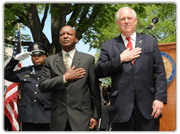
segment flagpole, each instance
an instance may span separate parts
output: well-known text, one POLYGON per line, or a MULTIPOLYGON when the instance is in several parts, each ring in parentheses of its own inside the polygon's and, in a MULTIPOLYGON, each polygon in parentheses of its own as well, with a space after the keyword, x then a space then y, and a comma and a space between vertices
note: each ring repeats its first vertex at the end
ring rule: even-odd
MULTIPOLYGON (((20 36, 20 53, 21 51, 21 45, 22 47, 21 41, 21 37, 20 24, 18 22, 18 29, 20 36)), ((19 99, 21 99, 21 89, 19 87, 18 91, 19 89, 19 99)))
POLYGON ((18 22, 18 30, 20 33, 20 52, 21 50, 21 45, 22 47, 21 40, 21 33, 20 28, 20 24, 18 22))
MULTIPOLYGON (((20 51, 21 53, 21 49, 22 43, 21 45, 22 41, 21 43, 21 37, 20 24, 18 22, 18 29, 20 36, 20 51)), ((22 122, 19 122, 19 131, 22 131, 22 122)), ((21 99, 21 90, 22 89, 18 88, 19 95, 19 99, 21 99)), ((18 85, 18 87, 19 87, 19 86, 18 85)))

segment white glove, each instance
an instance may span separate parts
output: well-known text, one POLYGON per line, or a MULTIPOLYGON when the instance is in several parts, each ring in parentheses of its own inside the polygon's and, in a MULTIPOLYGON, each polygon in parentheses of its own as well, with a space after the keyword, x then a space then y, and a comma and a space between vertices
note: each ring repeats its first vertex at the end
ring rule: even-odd
POLYGON ((16 60, 20 60, 20 61, 25 59, 29 57, 32 53, 30 52, 23 52, 25 53, 21 53, 17 55, 16 54, 16 58, 15 56, 16 60))

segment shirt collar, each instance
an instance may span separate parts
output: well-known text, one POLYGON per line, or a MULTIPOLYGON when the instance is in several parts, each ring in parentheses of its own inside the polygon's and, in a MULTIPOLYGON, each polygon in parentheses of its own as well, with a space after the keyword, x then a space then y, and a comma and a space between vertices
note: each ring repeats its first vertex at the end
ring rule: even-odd
MULTIPOLYGON (((74 49, 68 52, 71 58, 73 58, 75 53, 76 49, 74 49)), ((62 51, 63 56, 64 58, 67 52, 63 50, 62 51)))
MULTIPOLYGON (((136 32, 134 32, 130 37, 131 40, 135 41, 136 37, 136 32)), ((125 36, 122 34, 121 34, 123 41, 126 40, 126 36, 125 36)))

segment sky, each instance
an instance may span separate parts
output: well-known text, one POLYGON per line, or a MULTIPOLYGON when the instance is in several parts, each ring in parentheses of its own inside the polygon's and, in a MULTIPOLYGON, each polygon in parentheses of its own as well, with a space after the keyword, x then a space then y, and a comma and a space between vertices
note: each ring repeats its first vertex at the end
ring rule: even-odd
MULTIPOLYGON (((83 44, 85 43, 81 40, 76 44, 76 48, 78 51, 90 54, 94 56, 96 52, 96 51, 97 50, 92 48, 89 52, 89 44, 83 44)), ((45 22, 45 25, 43 31, 44 33, 47 37, 51 44, 52 40, 51 35, 51 16, 48 11, 48 15, 47 18, 45 22)), ((31 37, 31 41, 33 41, 33 38, 29 28, 27 27, 19 29, 21 30, 21 34, 29 34, 31 37)), ((31 59, 31 55, 30 57, 22 61, 22 66, 27 66, 32 65, 31 59)), ((43 12, 42 14, 39 14, 40 20, 41 20, 43 16, 43 12)), ((26 52, 26 49, 22 49, 22 52, 26 52)), ((69 16, 67 16, 67 21, 69 18, 69 16)))

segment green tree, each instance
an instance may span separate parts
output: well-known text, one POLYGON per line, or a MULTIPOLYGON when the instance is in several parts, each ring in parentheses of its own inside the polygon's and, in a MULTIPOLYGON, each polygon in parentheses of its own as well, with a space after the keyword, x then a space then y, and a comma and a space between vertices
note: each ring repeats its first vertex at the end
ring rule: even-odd
MULTIPOLYGON (((130 4, 116 4, 115 9, 116 7, 116 11, 114 14, 118 11, 119 8, 123 7, 128 6, 134 9, 137 13, 137 22, 136 31, 139 33, 143 32, 146 27, 152 22, 152 18, 157 17, 159 18, 159 22, 154 26, 152 30, 147 30, 146 29, 145 34, 152 36, 155 36, 158 40, 159 43, 163 43, 176 42, 176 5, 172 3, 170 3, 164 4, 166 3, 160 4, 148 4, 150 3, 142 4, 137 3, 132 3, 130 4)), ((107 41, 120 35, 119 29, 118 28, 115 22, 115 18, 114 16, 114 21, 108 23, 110 24, 106 27, 102 27, 100 31, 100 34, 96 34, 95 40, 92 40, 90 45, 94 48, 100 49, 103 42, 107 41)))
POLYGON ((119 29, 116 24, 115 21, 116 20, 115 17, 116 12, 120 9, 119 8, 127 6, 132 8, 136 11, 138 16, 140 16, 145 19, 145 18, 147 15, 146 10, 147 4, 139 4, 131 3, 129 4, 116 4, 115 9, 113 13, 114 17, 113 21, 109 21, 109 25, 108 26, 104 26, 100 28, 100 34, 97 33, 95 37, 91 40, 90 44, 90 48, 95 48, 100 49, 103 42, 104 42, 111 39, 116 37, 120 35, 119 29))
MULTIPOLYGON (((65 25, 70 25, 75 28, 78 33, 79 40, 84 39, 82 40, 86 43, 91 41, 90 39, 94 38, 95 34, 100 32, 100 28, 104 26, 105 28, 108 24, 108 21, 113 21, 114 15, 112 15, 112 13, 115 9, 115 4, 95 4, 91 3, 87 4, 76 3, 56 4, 14 4, 6 3, 4 6, 5 20, 4 25, 5 23, 5 43, 8 43, 13 44, 13 41, 8 37, 14 37, 15 35, 15 26, 18 22, 19 23, 23 26, 27 26, 30 30, 31 31, 34 42, 40 42, 46 45, 50 54, 59 53, 57 52, 61 51, 61 46, 59 42, 59 32, 61 28, 65 25), (44 24, 45 24, 48 12, 52 13, 51 14, 51 27, 52 39, 52 43, 51 43, 43 32, 44 24), (42 14, 43 12, 43 17, 41 21, 38 15, 38 14, 42 14), (66 20, 67 15, 70 15, 70 19, 66 20)), ((26 40, 23 40, 22 45, 27 46, 31 43, 26 39, 26 40)))
MULTIPOLYGON (((156 17, 160 18, 159 19, 158 23, 154 26, 152 30, 149 30, 145 33, 152 36, 154 36, 158 39, 158 43, 165 43, 176 42, 176 5, 172 3, 166 3, 168 4, 162 3, 164 4, 152 4, 147 6, 146 11, 148 13, 146 19, 144 20, 146 20, 142 26, 140 25, 139 24, 138 32, 142 32, 142 28, 144 29, 146 24, 147 25, 150 24, 152 20, 152 18, 156 17)), ((139 22, 142 21, 143 23, 143 21, 142 17, 139 22)))

